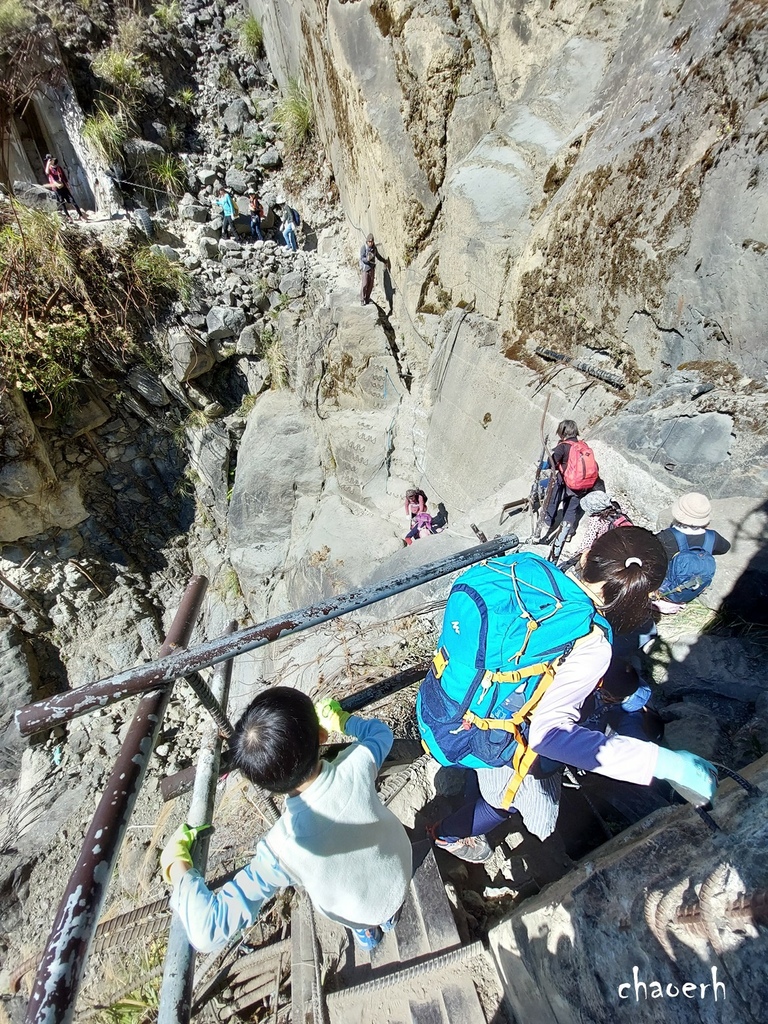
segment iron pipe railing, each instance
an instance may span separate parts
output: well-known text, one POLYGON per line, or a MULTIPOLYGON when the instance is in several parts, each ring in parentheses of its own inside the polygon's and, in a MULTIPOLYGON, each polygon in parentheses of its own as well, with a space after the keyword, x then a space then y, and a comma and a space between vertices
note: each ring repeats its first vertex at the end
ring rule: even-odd
MULTIPOLYGON (((58 908, 35 980, 25 1019, 28 1024, 69 1024, 74 1015, 75 1004, 87 958, 119 851, 161 726, 171 687, 167 686, 161 690, 145 695, 140 702, 84 840, 81 852, 58 908)), ((187 644, 201 607, 207 584, 206 577, 194 576, 189 583, 160 653, 165 655, 187 644)))
MULTIPOLYGON (((158 1024, 186 1024, 190 1018, 194 972, 195 954, 179 916, 174 912, 172 917, 165 960, 158 1012, 158 1024)), ((203 736, 198 758, 195 782, 186 821, 192 826, 212 823, 222 743, 220 730, 215 720, 210 723, 203 736)), ((231 659, 217 666, 209 693, 211 700, 226 714, 233 661, 231 659)), ((200 836, 193 846, 192 855, 195 867, 204 875, 207 864, 209 835, 200 836)), ((238 623, 232 621, 224 635, 233 634, 238 623)))
POLYGON ((457 571, 481 560, 500 554, 518 545, 517 536, 507 535, 406 572, 387 580, 340 595, 324 603, 273 618, 262 624, 244 629, 229 636, 219 637, 199 646, 115 675, 109 678, 68 691, 23 707, 16 712, 15 719, 20 733, 25 736, 54 727, 97 709, 157 687, 210 666, 380 601, 414 587, 457 571))

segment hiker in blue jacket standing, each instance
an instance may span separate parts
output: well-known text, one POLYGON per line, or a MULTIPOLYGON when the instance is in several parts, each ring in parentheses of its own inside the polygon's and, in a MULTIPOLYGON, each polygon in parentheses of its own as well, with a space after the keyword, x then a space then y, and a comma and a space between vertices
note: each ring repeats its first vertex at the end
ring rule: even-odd
POLYGON ((234 224, 237 217, 237 212, 231 195, 223 187, 218 190, 218 197, 216 201, 221 208, 223 216, 222 229, 222 238, 230 237, 237 240, 238 236, 234 224))

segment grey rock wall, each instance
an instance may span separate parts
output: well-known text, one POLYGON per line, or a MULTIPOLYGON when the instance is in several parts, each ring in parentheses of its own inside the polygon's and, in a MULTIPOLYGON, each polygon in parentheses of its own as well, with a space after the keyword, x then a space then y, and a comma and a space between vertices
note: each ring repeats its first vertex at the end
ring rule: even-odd
MULTIPOLYGON (((622 377, 626 409, 604 396, 600 436, 642 464, 651 477, 670 475, 673 488, 695 485, 714 495, 765 493, 766 301, 761 285, 768 256, 768 208, 762 100, 768 43, 768 17, 762 5, 648 0, 639 4, 511 3, 392 0, 287 4, 251 0, 250 7, 263 21, 268 55, 280 84, 299 76, 312 87, 322 145, 327 150, 352 232, 373 229, 394 262, 395 304, 407 343, 428 357, 412 311, 440 315, 461 302, 498 325, 496 353, 483 353, 489 375, 508 379, 501 352, 543 374, 550 367, 533 353, 538 345, 622 377), (697 393, 681 396, 667 386, 679 372, 697 393)), ((430 439, 423 459, 441 466, 460 440, 443 417, 439 427, 422 424, 430 439)), ((464 397, 471 420, 481 411, 464 397)))
POLYGON ((490 945, 516 1018, 535 1024, 610 1024, 618 1020, 681 1022, 726 1020, 747 1023, 765 1016, 764 966, 767 932, 747 918, 729 920, 727 913, 740 894, 748 895, 765 889, 765 787, 767 767, 765 757, 744 772, 763 792, 752 799, 730 782, 719 790, 714 816, 722 831, 712 834, 690 808, 662 809, 601 848, 597 855, 581 862, 571 873, 528 900, 490 931, 490 945), (685 928, 683 909, 700 908, 698 928, 685 928), (725 989, 712 990, 713 972, 725 989), (646 989, 634 987, 634 969, 646 989), (702 995, 700 984, 710 985, 702 995), (662 989, 651 989, 652 980, 662 989))

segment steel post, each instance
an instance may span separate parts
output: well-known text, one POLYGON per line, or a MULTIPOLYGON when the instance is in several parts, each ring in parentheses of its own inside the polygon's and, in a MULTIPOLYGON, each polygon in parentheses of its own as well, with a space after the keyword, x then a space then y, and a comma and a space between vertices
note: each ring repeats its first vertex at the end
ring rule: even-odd
MULTIPOLYGON (((142 697, 83 843, 82 850, 59 906, 35 980, 25 1019, 28 1024, 67 1024, 72 1020, 83 972, 117 858, 162 722, 171 686, 142 697)), ((201 607, 207 584, 206 577, 194 576, 189 582, 160 654, 165 655, 186 645, 201 607)))
POLYGON ((145 665, 26 706, 16 712, 16 723, 22 735, 28 735, 57 726, 79 716, 210 666, 380 601, 414 587, 457 571, 482 560, 502 554, 518 544, 517 536, 507 535, 406 572, 384 581, 335 597, 327 602, 271 619, 264 623, 210 641, 197 647, 145 665))
MULTIPOLYGON (((165 962, 158 1014, 158 1024, 187 1024, 190 1018, 195 956, 180 918, 174 911, 171 923, 165 962)), ((192 826, 212 823, 221 749, 221 740, 218 722, 213 720, 203 736, 198 758, 196 777, 186 821, 192 826)), ((233 663, 231 659, 217 666, 209 693, 211 698, 225 718, 233 663)), ((209 838, 206 834, 197 840, 192 851, 195 866, 204 876, 207 863, 209 838)), ((234 634, 237 623, 233 621, 224 635, 234 634)))

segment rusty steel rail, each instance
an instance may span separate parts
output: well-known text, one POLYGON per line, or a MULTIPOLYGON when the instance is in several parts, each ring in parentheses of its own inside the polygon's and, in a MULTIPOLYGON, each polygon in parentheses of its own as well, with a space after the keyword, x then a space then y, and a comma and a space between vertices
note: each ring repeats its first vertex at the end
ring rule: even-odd
MULTIPOLYGON (((35 980, 25 1019, 28 1024, 68 1024, 73 1020, 76 999, 89 952, 117 858, 161 726, 171 689, 170 685, 141 699, 83 843, 82 850, 59 905, 35 980)), ((207 578, 194 575, 189 582, 160 653, 166 655, 188 644, 207 587, 207 578)))
POLYGON ((516 535, 506 535, 388 579, 338 596, 324 603, 273 618, 261 624, 207 642, 199 646, 115 675, 109 678, 68 691, 26 706, 16 711, 15 720, 20 733, 25 736, 49 729, 97 709, 138 694, 143 693, 205 668, 380 601, 419 585, 452 573, 487 558, 499 555, 519 544, 516 535))
MULTIPOLYGON (((183 923, 175 912, 172 917, 164 966, 157 1018, 158 1024, 188 1024, 192 999, 195 953, 190 944, 183 923)), ((217 722, 215 718, 209 725, 204 735, 199 754, 197 774, 186 820, 192 827, 212 823, 222 742, 217 722)), ((213 704, 220 709, 225 722, 233 662, 231 659, 217 666, 211 689, 206 688, 213 704)), ((194 866, 205 876, 210 836, 204 834, 195 842, 192 852, 194 866)), ((225 635, 233 634, 238 624, 233 621, 228 626, 225 635)))

